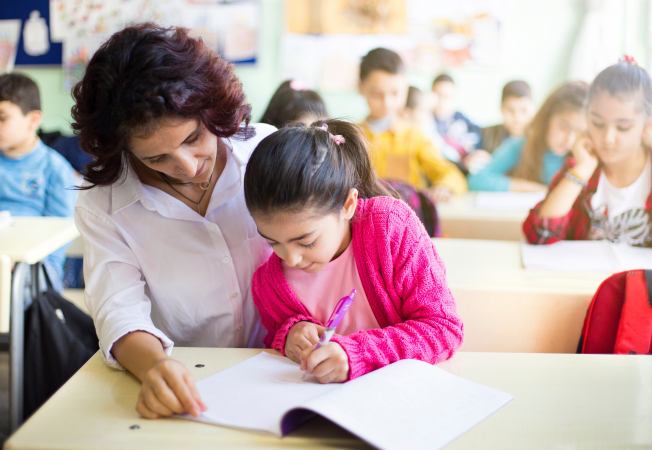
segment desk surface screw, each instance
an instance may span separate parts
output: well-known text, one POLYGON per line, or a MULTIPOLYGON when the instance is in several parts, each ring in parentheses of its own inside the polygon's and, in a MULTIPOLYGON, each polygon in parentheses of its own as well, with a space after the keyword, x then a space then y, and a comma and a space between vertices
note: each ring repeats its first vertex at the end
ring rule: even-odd
POLYGON ((202 364, 201 364, 196 364, 195 367, 200 368, 202 368, 206 366, 202 364))
POLYGON ((132 430, 136 430, 140 429, 140 426, 138 425, 133 425, 129 427, 132 430))

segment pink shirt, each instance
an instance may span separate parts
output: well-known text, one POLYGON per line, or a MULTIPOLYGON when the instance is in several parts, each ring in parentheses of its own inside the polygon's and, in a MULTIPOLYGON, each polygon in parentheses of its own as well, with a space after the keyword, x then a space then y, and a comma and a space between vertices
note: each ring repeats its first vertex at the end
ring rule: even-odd
POLYGON ((369 304, 357 269, 352 245, 349 245, 345 251, 336 259, 327 264, 323 269, 316 273, 307 273, 299 269, 288 266, 283 260, 281 270, 292 290, 303 304, 311 315, 322 323, 326 323, 335 307, 341 298, 347 296, 353 288, 357 291, 353 302, 349 310, 336 330, 338 335, 348 335, 356 332, 380 328, 369 304))

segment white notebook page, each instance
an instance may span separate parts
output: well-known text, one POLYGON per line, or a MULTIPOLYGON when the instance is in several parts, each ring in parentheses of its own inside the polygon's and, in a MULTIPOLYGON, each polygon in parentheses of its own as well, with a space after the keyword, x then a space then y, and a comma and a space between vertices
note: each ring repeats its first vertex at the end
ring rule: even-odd
POLYGON ((263 352, 223 371, 197 382, 197 388, 202 399, 208 408, 197 420, 188 415, 183 418, 232 427, 267 432, 281 437, 280 419, 286 412, 301 403, 338 388, 338 384, 321 384, 311 375, 302 380, 299 366, 288 358, 268 354, 263 352))
POLYGON ((521 243, 521 254, 524 267, 529 270, 547 270, 577 272, 605 272, 610 273, 617 272, 620 266, 611 248, 611 244, 607 241, 562 241, 549 245, 532 245, 525 243, 521 243))
POLYGON ((334 422, 378 448, 392 450, 412 449, 435 450, 443 447, 485 419, 513 399, 511 395, 464 379, 422 361, 414 360, 402 360, 345 384, 327 396, 317 397, 307 402, 306 407, 334 422))
POLYGON ((612 250, 620 264, 622 270, 640 270, 638 269, 652 270, 652 249, 648 248, 633 247, 623 244, 612 244, 612 250))

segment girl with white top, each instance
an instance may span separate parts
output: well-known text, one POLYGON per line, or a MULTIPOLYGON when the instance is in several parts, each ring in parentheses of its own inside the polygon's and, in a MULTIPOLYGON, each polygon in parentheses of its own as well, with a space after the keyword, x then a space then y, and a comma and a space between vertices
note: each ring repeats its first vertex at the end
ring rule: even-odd
POLYGON ((604 240, 642 247, 652 247, 652 167, 649 138, 652 130, 652 82, 647 72, 636 64, 633 58, 627 56, 597 75, 590 88, 587 115, 588 133, 577 138, 572 150, 572 156, 552 182, 546 199, 534 208, 524 224, 525 235, 531 243, 548 244, 564 239, 577 240, 581 239, 604 240))
POLYGON ((152 24, 130 26, 112 36, 92 57, 83 79, 74 89, 73 125, 83 148, 96 159, 89 167, 76 206, 76 224, 84 239, 85 300, 96 327, 102 354, 109 366, 128 369, 143 382, 136 409, 143 417, 154 418, 187 412, 197 416, 204 407, 195 388, 194 380, 184 365, 170 358, 172 346, 215 347, 261 346, 264 333, 251 297, 251 281, 254 271, 271 254, 246 208, 243 190, 245 164, 258 142, 276 129, 268 125, 248 125, 251 109, 232 67, 184 29, 164 29, 152 24))

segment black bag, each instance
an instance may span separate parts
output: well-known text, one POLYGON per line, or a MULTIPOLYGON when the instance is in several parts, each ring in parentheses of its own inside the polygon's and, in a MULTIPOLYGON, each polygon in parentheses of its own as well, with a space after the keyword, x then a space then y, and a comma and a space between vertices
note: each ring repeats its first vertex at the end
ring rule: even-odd
POLYGON ((38 294, 25 313, 24 397, 24 418, 26 419, 34 412, 99 350, 98 340, 92 319, 54 290, 46 271, 44 269, 47 291, 38 294))

